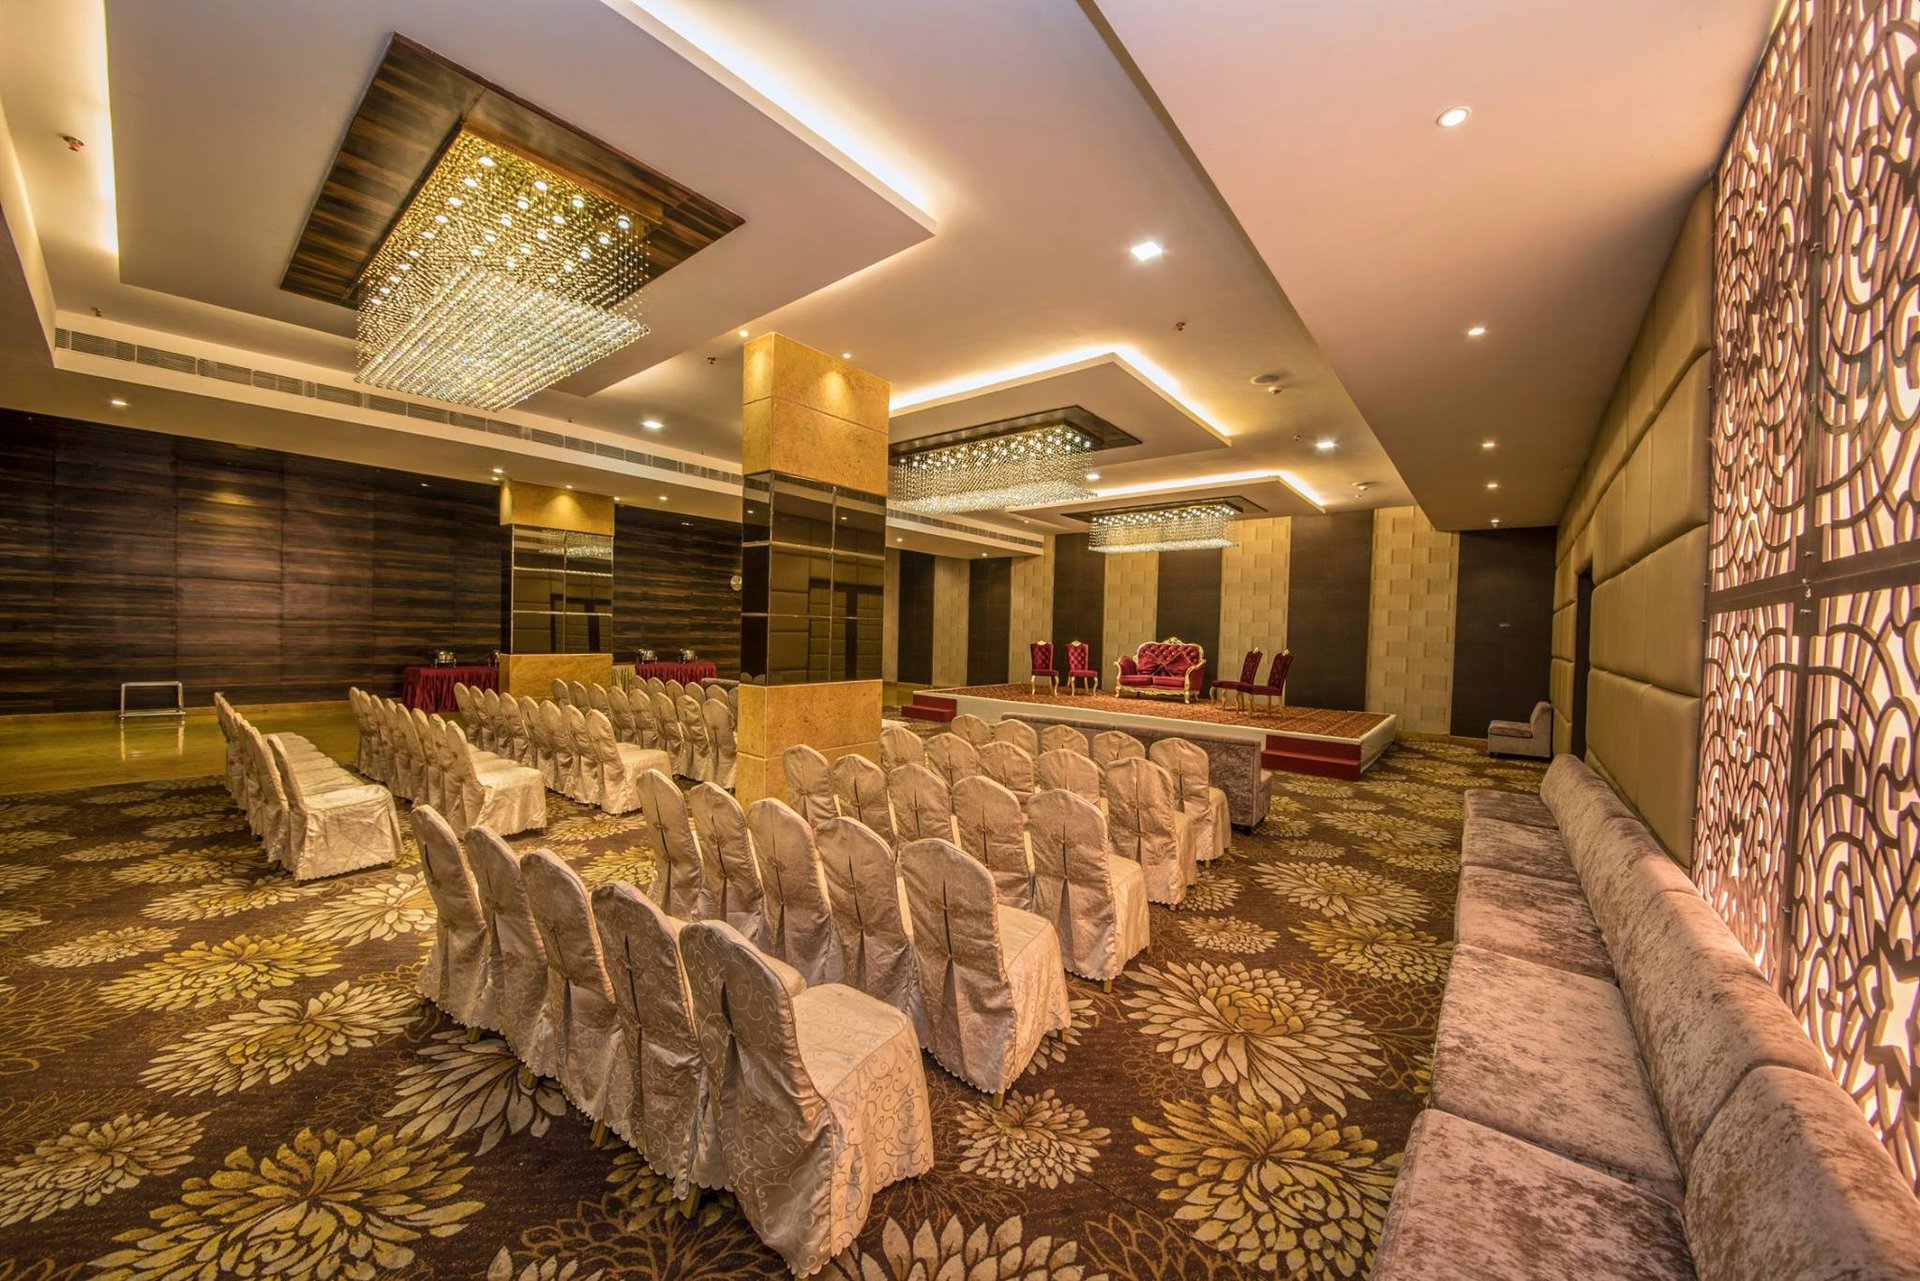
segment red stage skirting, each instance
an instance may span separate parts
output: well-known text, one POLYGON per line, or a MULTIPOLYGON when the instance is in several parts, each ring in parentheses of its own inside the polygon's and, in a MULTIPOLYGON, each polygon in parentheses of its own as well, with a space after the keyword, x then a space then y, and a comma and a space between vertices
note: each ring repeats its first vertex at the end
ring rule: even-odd
POLYGON ((496 689, 498 685, 498 669, 492 666, 445 666, 441 667, 407 667, 404 674, 403 701, 406 706, 430 712, 445 713, 458 710, 453 691, 456 683, 464 683, 474 689, 496 689))
POLYGON ((717 665, 711 661, 698 660, 690 662, 663 661, 636 663, 634 667, 636 678, 643 680, 654 678, 679 681, 683 685, 691 681, 713 680, 717 678, 717 665))

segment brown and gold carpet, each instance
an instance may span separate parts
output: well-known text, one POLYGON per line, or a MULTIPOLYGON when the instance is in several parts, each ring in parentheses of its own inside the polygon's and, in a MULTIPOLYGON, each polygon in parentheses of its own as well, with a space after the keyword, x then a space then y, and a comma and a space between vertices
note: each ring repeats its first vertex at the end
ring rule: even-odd
POLYGON ((1262 728, 1277 733, 1294 733, 1358 739, 1367 735, 1388 719, 1383 713, 1250 704, 1245 710, 1204 698, 1193 701, 1130 695, 1125 697, 1106 692, 1070 693, 1049 691, 1044 686, 1030 691, 1026 685, 1009 684, 925 691, 935 699, 956 694, 1052 706, 1063 711, 1092 708, 1142 715, 1262 728))
MULTIPOLYGON (((303 887, 269 869, 215 779, 31 795, 0 801, 0 1279, 459 1278, 522 1281, 785 1276, 725 1195, 707 1197, 690 1222, 672 1208, 669 1189, 616 1139, 599 1148, 550 1081, 525 1089, 501 1040, 468 1038, 413 994, 434 914, 416 862, 303 887)), ((1358 784, 1285 776, 1266 827, 1204 873, 1182 910, 1152 909, 1153 945, 1108 992, 1071 978, 1073 1028, 1051 1039, 1002 1108, 927 1063, 938 1167, 880 1194, 862 1236, 824 1275, 862 1281, 1365 1276, 1408 1128, 1421 1105, 1451 931, 1463 787, 1535 788, 1540 770, 1445 743, 1402 743, 1358 784)), ((591 880, 644 879, 652 861, 633 823, 556 801, 548 831, 514 843, 558 849, 591 880)))

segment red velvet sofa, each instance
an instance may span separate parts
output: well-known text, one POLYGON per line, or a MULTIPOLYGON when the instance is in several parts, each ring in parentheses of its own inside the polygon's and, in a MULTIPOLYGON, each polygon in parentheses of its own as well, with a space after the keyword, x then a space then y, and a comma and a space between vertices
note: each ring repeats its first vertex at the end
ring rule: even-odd
POLYGON ((1116 692, 1121 695, 1132 694, 1157 697, 1178 697, 1184 702, 1191 702, 1201 691, 1205 660, 1202 646, 1175 637, 1141 644, 1133 656, 1122 656, 1117 662, 1116 692))

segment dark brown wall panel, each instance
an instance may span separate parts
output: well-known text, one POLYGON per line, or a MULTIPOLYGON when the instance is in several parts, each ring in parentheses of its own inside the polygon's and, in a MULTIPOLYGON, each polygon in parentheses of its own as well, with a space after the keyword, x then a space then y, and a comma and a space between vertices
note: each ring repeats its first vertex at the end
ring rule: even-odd
POLYGON ((634 651, 647 647, 666 657, 684 647, 715 663, 723 676, 738 676, 740 664, 741 595, 730 584, 741 568, 741 526, 735 522, 683 517, 671 512, 623 506, 616 508, 614 648, 620 659, 630 659, 634 651))
POLYGON ((1066 645, 1075 640, 1085 641, 1090 648, 1092 670, 1102 673, 1103 682, 1110 686, 1113 680, 1104 660, 1102 643, 1106 554, 1090 550, 1085 533, 1055 537, 1053 639, 1056 643, 1057 665, 1063 676, 1066 670, 1066 645))
POLYGON ((899 553, 899 586, 897 679, 902 682, 916 684, 931 684, 932 675, 934 580, 935 558, 929 554, 905 551, 899 553))
POLYGON ((982 558, 970 562, 967 667, 967 684, 972 685, 1000 684, 1008 681, 1011 613, 1011 560, 1002 558, 982 558))
POLYGON ((1202 693, 1210 690, 1212 682, 1220 677, 1219 632, 1223 562, 1221 549, 1200 549, 1159 554, 1155 637, 1174 637, 1202 645, 1206 657, 1202 693))
POLYGON ((1293 706, 1353 710, 1365 708, 1369 621, 1373 512, 1368 510, 1296 518, 1292 519, 1287 644, 1295 657, 1287 682, 1286 701, 1293 706))
POLYGON ((0 713, 46 710, 57 681, 47 658, 57 644, 54 623, 57 613, 51 568, 54 539, 53 506, 56 459, 54 433, 47 423, 0 420, 0 533, 0 713))
POLYGON ((1462 532, 1459 543, 1459 571, 1451 730, 1455 735, 1482 736, 1493 719, 1525 720, 1535 703, 1549 697, 1555 529, 1462 532))

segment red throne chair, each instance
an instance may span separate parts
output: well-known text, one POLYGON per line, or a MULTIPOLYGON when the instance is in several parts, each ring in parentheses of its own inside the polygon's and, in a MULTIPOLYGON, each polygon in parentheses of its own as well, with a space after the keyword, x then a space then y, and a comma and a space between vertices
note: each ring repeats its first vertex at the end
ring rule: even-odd
POLYGON ((1128 693, 1143 696, 1177 698, 1189 703, 1200 692, 1205 662, 1203 647, 1173 637, 1160 641, 1150 641, 1140 645, 1133 656, 1123 656, 1117 662, 1116 693, 1123 696, 1128 693))
POLYGON ((1275 656, 1271 666, 1267 683, 1263 685, 1252 685, 1244 692, 1250 695, 1265 697, 1276 702, 1283 696, 1285 683, 1293 661, 1293 656, 1290 650, 1285 650, 1275 656))
POLYGON ((1084 684, 1088 691, 1098 691, 1100 683, 1099 673, 1091 665, 1090 647, 1086 642, 1075 640, 1067 645, 1067 679, 1070 692, 1077 686, 1084 684))
POLYGON ((1223 692, 1234 693, 1236 706, 1241 705, 1247 692, 1256 687, 1259 667, 1265 652, 1259 649, 1252 649, 1245 655, 1238 680, 1219 680, 1214 683, 1213 690, 1216 698, 1223 692))
POLYGON ((1055 665, 1055 647, 1052 641, 1037 641, 1029 643, 1031 672, 1029 680, 1029 688, 1031 692, 1037 680, 1044 677, 1049 680, 1051 686, 1057 690, 1059 678, 1055 665))

